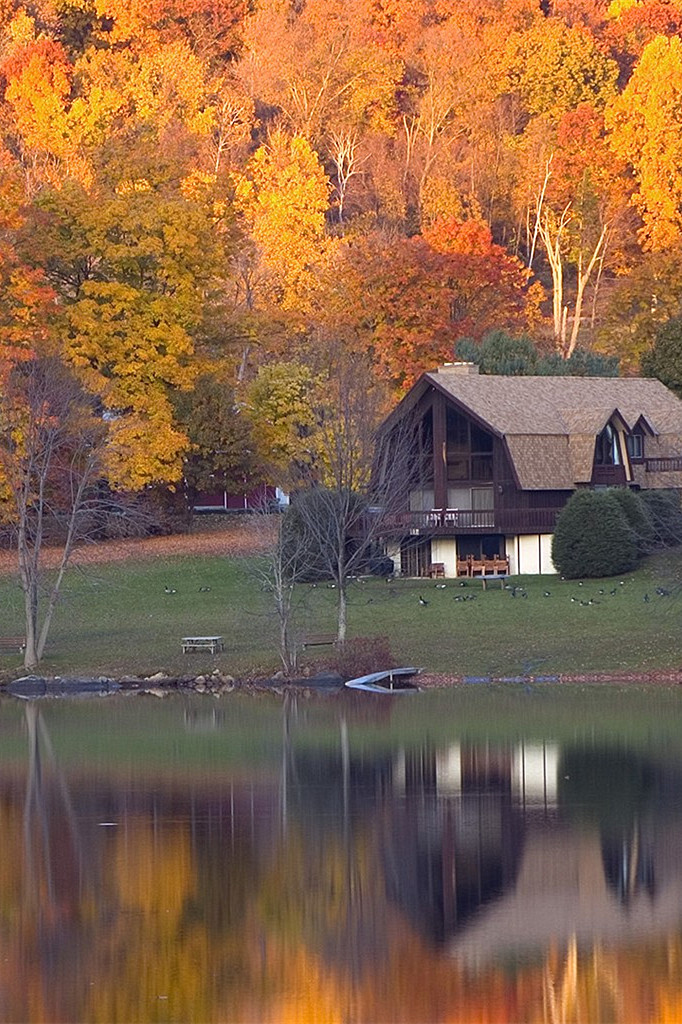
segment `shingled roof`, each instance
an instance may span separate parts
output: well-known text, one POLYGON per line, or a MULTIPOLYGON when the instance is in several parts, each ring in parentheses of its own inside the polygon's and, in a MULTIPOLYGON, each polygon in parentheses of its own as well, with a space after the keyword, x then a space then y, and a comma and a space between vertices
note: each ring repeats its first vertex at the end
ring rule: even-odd
POLYGON ((437 388, 505 441, 521 487, 525 489, 570 489, 591 479, 595 438, 615 414, 629 431, 641 423, 652 436, 649 451, 653 445, 659 455, 682 454, 682 402, 658 380, 649 378, 601 378, 558 376, 510 376, 482 375, 455 364, 424 375, 415 386, 414 393, 421 394, 430 386, 437 388))
POLYGON ((500 435, 562 435, 599 433, 616 409, 631 430, 643 415, 656 433, 682 434, 682 402, 658 380, 651 378, 618 378, 551 376, 517 376, 483 375, 459 372, 457 368, 445 366, 434 373, 425 374, 425 378, 450 396, 463 404, 500 435))

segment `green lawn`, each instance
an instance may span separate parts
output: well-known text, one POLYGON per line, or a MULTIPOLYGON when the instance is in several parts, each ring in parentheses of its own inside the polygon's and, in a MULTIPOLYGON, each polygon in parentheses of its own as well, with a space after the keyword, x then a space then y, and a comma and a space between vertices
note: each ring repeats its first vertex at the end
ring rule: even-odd
MULTIPOLYGON (((350 588, 349 636, 387 636, 396 657, 402 663, 417 663, 430 671, 474 675, 492 675, 610 670, 648 670, 682 666, 682 595, 675 581, 682 572, 682 549, 644 562, 641 568, 621 580, 566 582, 550 577, 524 577, 525 597, 497 587, 484 592, 479 581, 446 581, 446 587, 438 590, 430 580, 411 580, 354 582, 350 588), (658 595, 657 586, 671 593, 658 595), (420 593, 429 604, 420 606, 420 593)), ((249 562, 223 557, 166 557, 145 563, 124 562, 71 570, 58 607, 43 668, 49 674, 91 673, 116 675, 163 670, 173 673, 199 672, 216 666, 234 674, 272 671, 278 667, 275 620, 270 597, 249 574, 249 562), (182 634, 223 634, 227 646, 223 655, 180 654, 182 634), (165 586, 178 592, 166 595, 165 586)), ((301 632, 334 629, 336 592, 323 585, 299 588, 298 624, 301 632)), ((23 632, 22 601, 16 578, 0 577, 0 634, 23 632)), ((304 654, 301 662, 332 661, 334 652, 321 648, 304 654)), ((18 672, 20 659, 3 654, 0 668, 18 672)))

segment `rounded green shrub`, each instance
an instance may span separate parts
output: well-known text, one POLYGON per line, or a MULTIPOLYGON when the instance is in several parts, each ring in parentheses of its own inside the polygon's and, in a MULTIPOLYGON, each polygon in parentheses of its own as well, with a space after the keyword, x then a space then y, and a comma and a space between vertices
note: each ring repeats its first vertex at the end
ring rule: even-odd
POLYGON ((628 571, 634 567, 638 558, 638 546, 634 532, 619 501, 611 490, 600 491, 580 490, 574 493, 558 517, 552 544, 552 559, 558 572, 566 578, 597 578, 616 575, 628 571))
POLYGON ((642 498, 641 493, 624 487, 619 487, 612 490, 612 495, 619 502, 628 522, 634 533, 637 544, 638 551, 640 555, 650 552, 655 546, 654 538, 655 534, 654 521, 649 507, 642 498))

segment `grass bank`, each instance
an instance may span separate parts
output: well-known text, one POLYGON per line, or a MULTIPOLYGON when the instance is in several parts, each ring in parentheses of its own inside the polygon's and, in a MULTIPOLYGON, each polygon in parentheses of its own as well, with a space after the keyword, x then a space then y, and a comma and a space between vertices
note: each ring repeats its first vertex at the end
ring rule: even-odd
MULTIPOLYGON (((527 577, 510 581, 519 589, 482 588, 480 581, 447 580, 442 588, 427 580, 355 581, 350 588, 349 636, 387 637, 398 661, 418 664, 433 672, 474 675, 552 674, 597 671, 656 671, 682 666, 682 596, 677 580, 682 574, 682 549, 646 561, 636 572, 620 579, 576 582, 547 577, 527 577)), ((216 537, 211 554, 176 554, 177 546, 159 547, 152 559, 118 553, 117 561, 81 564, 70 571, 56 615, 44 665, 46 674, 121 674, 162 671, 177 674, 205 671, 217 667, 236 676, 277 670, 276 627, 270 595, 262 590, 250 571, 250 560, 216 537), (225 639, 225 653, 214 656, 202 653, 182 655, 179 642, 182 635, 220 633, 225 639)), ((336 592, 323 585, 299 587, 297 619, 300 632, 334 629, 336 592)), ((6 568, 0 577, 0 634, 23 633, 22 598, 15 576, 6 568)), ((333 652, 317 650, 302 655, 302 664, 334 660, 333 652)), ((3 654, 0 670, 19 670, 19 658, 3 654)))

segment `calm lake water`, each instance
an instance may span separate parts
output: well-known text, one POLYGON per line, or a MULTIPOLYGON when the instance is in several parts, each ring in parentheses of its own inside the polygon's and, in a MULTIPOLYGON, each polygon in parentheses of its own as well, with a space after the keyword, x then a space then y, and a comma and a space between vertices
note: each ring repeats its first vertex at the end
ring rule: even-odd
POLYGON ((572 1022, 682 1022, 682 688, 473 687, 393 698, 356 694, 283 700, 279 697, 118 696, 100 699, 0 703, 0 1018, 4 1022, 253 1022, 334 1024, 572 1022))

